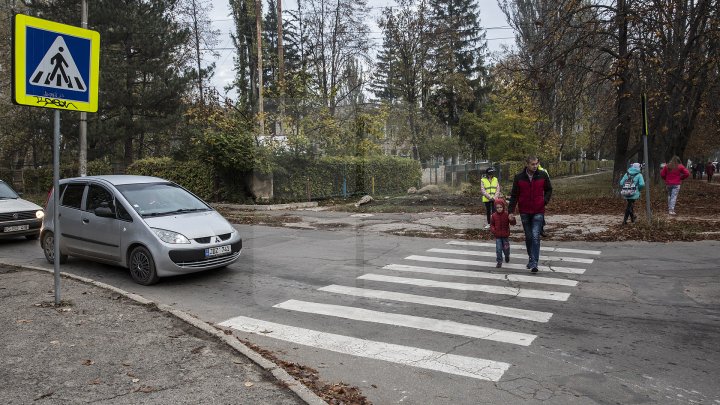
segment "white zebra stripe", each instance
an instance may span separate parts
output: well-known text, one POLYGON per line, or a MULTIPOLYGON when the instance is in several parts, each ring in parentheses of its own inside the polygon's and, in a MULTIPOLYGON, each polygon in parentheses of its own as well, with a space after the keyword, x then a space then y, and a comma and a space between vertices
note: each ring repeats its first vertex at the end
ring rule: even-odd
POLYGON ((413 272, 438 275, 488 279, 503 280, 514 282, 521 282, 545 284, 556 285, 569 286, 573 287, 577 286, 578 282, 574 280, 556 278, 509 274, 493 273, 489 273, 467 270, 460 270, 441 268, 434 268, 395 264, 383 266, 383 269, 408 272, 413 272))
POLYGON ((371 298, 404 302, 425 305, 442 307, 489 314, 544 323, 549 321, 553 314, 551 313, 486 304, 468 301, 440 298, 395 292, 360 288, 336 285, 331 285, 317 289, 321 291, 367 298, 371 298))
POLYGON ((436 288, 442 288, 469 291, 474 291, 515 296, 525 298, 544 299, 548 300, 565 301, 569 298, 570 294, 568 293, 510 287, 487 285, 446 282, 424 279, 397 277, 374 274, 366 274, 358 277, 358 279, 386 282, 436 288))
MULTIPOLYGON (((603 253, 598 250, 589 250, 566 248, 557 248, 553 247, 541 246, 541 251, 545 251, 567 253, 572 253, 594 255, 600 255, 603 253)), ((464 246, 468 246, 489 247, 495 248, 495 244, 493 243, 472 242, 464 241, 451 241, 446 243, 452 245, 464 246)))
MULTIPOLYGON (((460 259, 446 258, 416 255, 412 255, 405 258, 405 260, 454 264, 466 265, 484 267, 496 267, 496 262, 488 262, 460 259)), ((541 271, 545 271, 561 273, 578 274, 583 274, 585 269, 567 267, 553 266, 546 266, 538 265, 538 269, 541 271)), ((504 263, 503 268, 523 270, 527 271, 526 267, 522 264, 504 263)))
POLYGON ((524 346, 529 346, 536 337, 535 335, 497 329, 474 325, 466 324, 448 320, 441 320, 410 315, 389 313, 354 307, 294 300, 288 300, 273 306, 277 308, 307 313, 324 315, 360 321, 391 325, 444 333, 524 346))
POLYGON ((307 346, 345 354, 384 361, 483 380, 498 381, 509 368, 511 364, 484 359, 462 356, 412 347, 374 341, 306 329, 239 316, 223 321, 220 325, 244 332, 256 334, 307 346))
MULTIPOLYGON (((493 257, 497 256, 495 252, 485 252, 473 250, 444 249, 437 248, 428 249, 428 252, 464 255, 493 257)), ((594 259, 580 258, 571 257, 549 256, 540 256, 539 260, 568 262, 589 264, 593 263, 594 259)))

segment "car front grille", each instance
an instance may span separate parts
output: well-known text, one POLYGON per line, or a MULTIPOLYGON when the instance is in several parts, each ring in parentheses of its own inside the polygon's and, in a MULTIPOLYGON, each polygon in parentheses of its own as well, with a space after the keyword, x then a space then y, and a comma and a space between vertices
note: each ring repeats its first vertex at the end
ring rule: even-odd
MULTIPOLYGON (((211 242, 212 236, 208 236, 208 237, 195 238, 194 240, 199 243, 206 244, 211 242)), ((218 235, 218 236, 223 242, 231 237, 231 233, 227 233, 227 234, 218 235)))
POLYGON ((0 213, 0 222, 5 222, 21 220, 34 219, 36 218, 36 211, 19 211, 21 212, 0 213))

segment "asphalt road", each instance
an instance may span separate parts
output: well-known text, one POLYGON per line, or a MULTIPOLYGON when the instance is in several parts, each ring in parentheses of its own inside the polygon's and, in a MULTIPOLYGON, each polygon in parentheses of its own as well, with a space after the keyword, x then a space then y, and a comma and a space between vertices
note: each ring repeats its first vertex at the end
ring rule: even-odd
MULTIPOLYGON (((134 284, 126 270, 71 258, 62 270, 101 281, 190 312, 205 320, 234 328, 237 335, 276 352, 282 358, 319 369, 321 379, 358 385, 375 404, 540 404, 720 404, 720 349, 720 279, 718 242, 655 244, 636 242, 608 243, 544 243, 545 247, 577 249, 595 252, 540 252, 550 258, 540 261, 559 271, 542 271, 533 277, 524 268, 523 247, 514 243, 511 263, 520 268, 494 269, 493 247, 454 244, 449 240, 386 236, 350 228, 334 231, 238 226, 244 237, 244 252, 239 262, 226 269, 162 280, 158 285, 147 287, 134 284)), ((36 241, 0 241, 0 260, 6 263, 48 266, 36 241)))

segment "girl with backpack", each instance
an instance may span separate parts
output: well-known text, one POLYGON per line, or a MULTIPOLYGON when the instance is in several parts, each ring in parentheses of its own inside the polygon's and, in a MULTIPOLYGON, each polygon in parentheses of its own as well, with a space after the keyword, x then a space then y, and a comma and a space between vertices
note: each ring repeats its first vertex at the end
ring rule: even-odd
POLYGON ((634 204, 640 197, 640 192, 645 186, 643 175, 641 173, 641 165, 638 163, 633 163, 620 180, 621 191, 621 195, 627 202, 623 221, 623 225, 627 224, 628 217, 634 223, 636 219, 636 215, 634 213, 634 204))

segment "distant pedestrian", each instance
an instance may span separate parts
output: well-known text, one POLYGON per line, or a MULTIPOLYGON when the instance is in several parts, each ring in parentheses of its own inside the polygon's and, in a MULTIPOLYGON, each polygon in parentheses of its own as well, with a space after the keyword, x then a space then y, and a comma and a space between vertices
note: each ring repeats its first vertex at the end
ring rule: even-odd
POLYGON ((698 177, 701 181, 703 179, 703 175, 704 173, 705 167, 702 163, 698 163, 698 177))
POLYGON ((660 173, 661 178, 664 180, 668 194, 668 211, 669 215, 676 215, 675 208, 677 199, 680 189, 681 183, 690 176, 689 171, 681 164, 678 156, 673 156, 669 162, 663 167, 660 173))
POLYGON ((495 212, 491 215, 490 226, 490 230, 496 240, 496 267, 498 268, 502 267, 503 253, 505 262, 509 262, 510 258, 510 246, 509 242, 510 226, 516 223, 514 216, 511 221, 507 208, 507 204, 504 199, 498 198, 494 200, 495 212))
POLYGON ((638 163, 633 163, 620 180, 619 184, 622 187, 621 194, 627 203, 622 224, 626 225, 629 217, 633 223, 636 221, 636 216, 634 213, 634 204, 640 197, 640 192, 645 186, 644 178, 641 172, 641 165, 638 163))
POLYGON ((515 207, 518 206, 525 236, 526 248, 529 260, 527 266, 534 273, 538 271, 541 236, 540 234, 544 217, 545 207, 551 199, 552 189, 550 179, 545 172, 538 170, 538 158, 530 155, 526 160, 526 167, 514 177, 512 188, 510 195, 509 210, 510 219, 512 220, 515 207))
POLYGON ((501 188, 498 179, 494 176, 495 172, 495 168, 491 167, 486 170, 486 177, 481 178, 481 189, 482 201, 485 207, 487 223, 486 221, 485 229, 490 228, 490 224, 491 216, 494 211, 494 202, 495 198, 499 198, 501 194, 501 188))
POLYGON ((708 183, 711 183, 712 179, 713 176, 715 171, 715 167, 712 162, 708 162, 706 166, 705 167, 705 171, 707 175, 708 183))
POLYGON ((701 163, 695 163, 691 165, 691 170, 693 179, 696 179, 697 177, 698 169, 698 165, 701 163))

